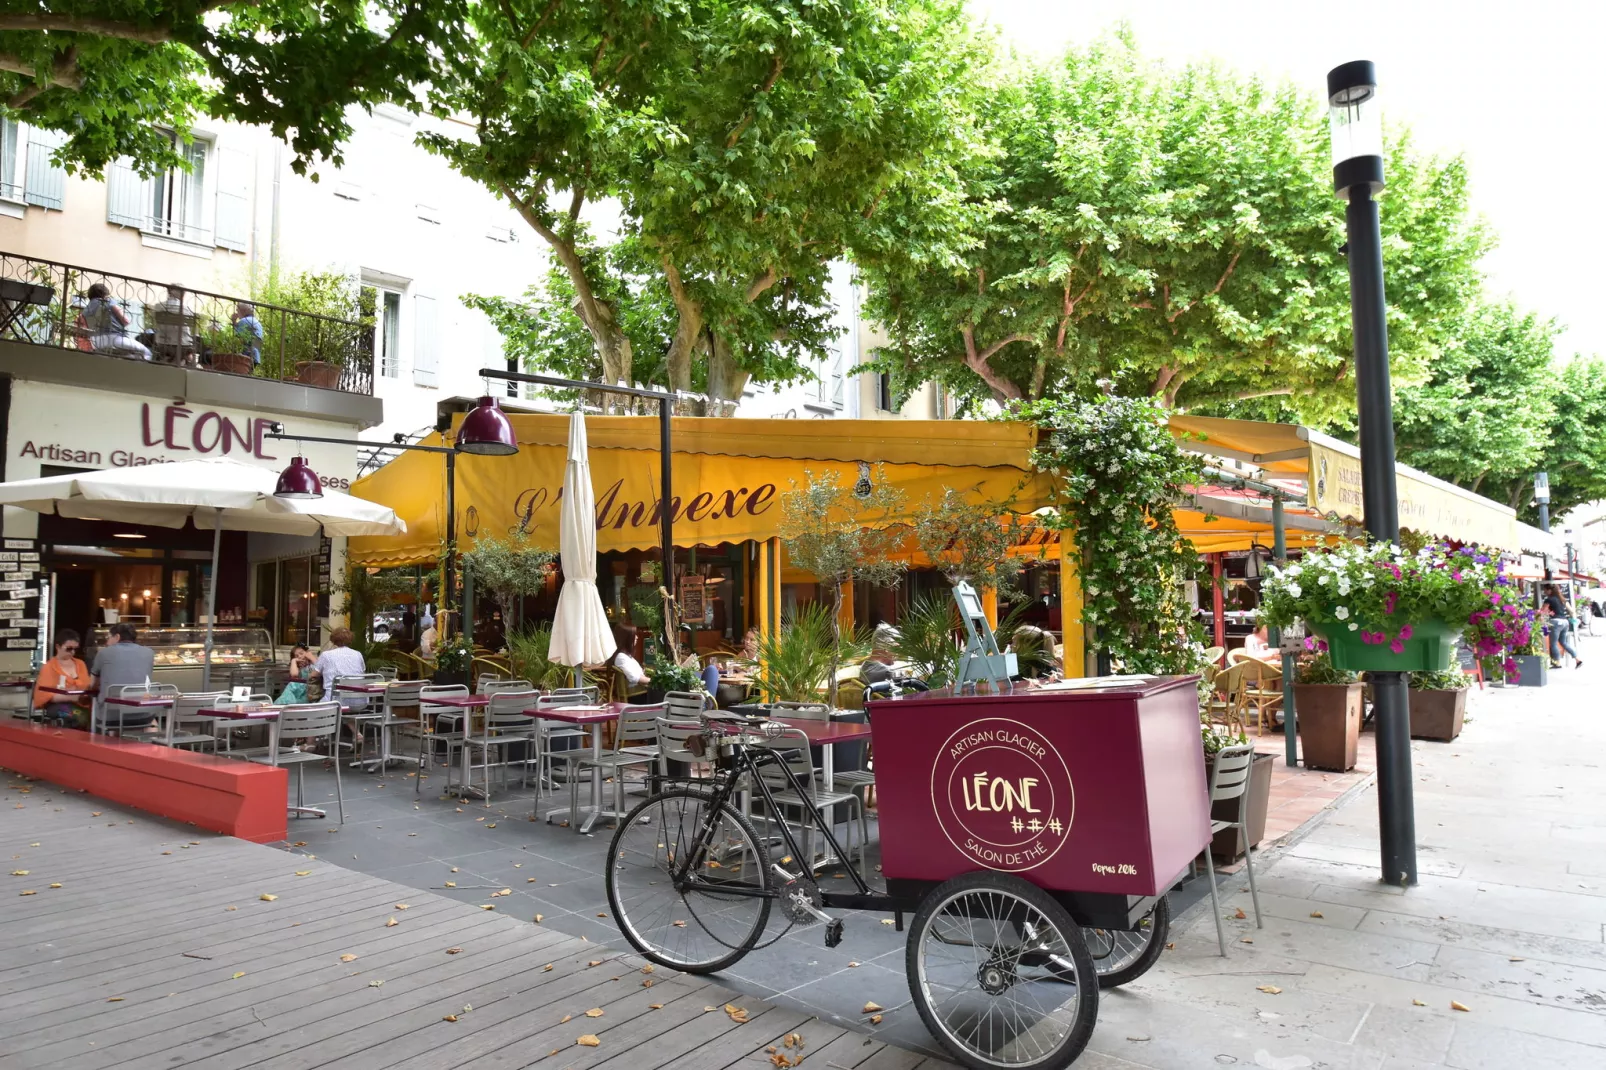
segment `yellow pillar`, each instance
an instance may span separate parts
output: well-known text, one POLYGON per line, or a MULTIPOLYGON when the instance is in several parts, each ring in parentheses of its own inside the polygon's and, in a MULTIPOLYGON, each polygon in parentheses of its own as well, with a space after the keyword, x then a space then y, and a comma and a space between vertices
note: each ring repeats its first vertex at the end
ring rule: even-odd
POLYGON ((1063 645, 1063 670, 1065 678, 1080 678, 1087 675, 1085 631, 1082 620, 1083 600, 1081 585, 1076 570, 1076 557, 1079 551, 1063 531, 1060 537, 1060 598, 1063 645))
POLYGON ((771 538, 757 543, 758 560, 756 564, 755 621, 761 635, 768 636, 776 634, 780 626, 781 584, 781 547, 779 538, 771 538))
POLYGON ((998 598, 996 588, 986 588, 981 593, 981 602, 983 611, 990 628, 996 629, 998 624, 998 598))
POLYGON ((852 634, 855 624, 854 584, 851 579, 842 584, 840 589, 841 601, 838 616, 839 626, 844 636, 852 634))

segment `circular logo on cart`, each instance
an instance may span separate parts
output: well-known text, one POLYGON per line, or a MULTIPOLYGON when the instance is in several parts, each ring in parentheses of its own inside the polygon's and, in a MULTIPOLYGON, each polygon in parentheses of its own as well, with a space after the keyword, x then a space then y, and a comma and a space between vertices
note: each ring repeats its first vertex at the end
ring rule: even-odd
POLYGON ((944 833, 956 849, 985 868, 1016 873, 1034 868, 1053 858, 1063 844, 1074 818, 1074 791, 1068 768, 1056 748, 1041 732, 1017 721, 999 717, 972 721, 954 732, 942 745, 934 761, 931 784, 933 807, 944 833))

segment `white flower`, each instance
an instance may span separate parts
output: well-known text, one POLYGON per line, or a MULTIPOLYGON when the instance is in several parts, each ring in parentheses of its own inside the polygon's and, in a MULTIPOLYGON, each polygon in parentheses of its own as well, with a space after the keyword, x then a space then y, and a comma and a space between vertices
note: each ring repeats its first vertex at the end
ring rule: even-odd
POLYGON ((1300 575, 1302 571, 1302 566, 1298 563, 1294 563, 1289 566, 1286 573, 1290 576, 1296 577, 1300 575))
POLYGON ((1332 574, 1324 573, 1319 576, 1318 582, 1323 585, 1326 585, 1330 583, 1332 579, 1332 574))
POLYGON ((1302 589, 1298 583, 1289 583, 1286 588, 1287 591, 1290 596, 1296 598, 1300 597, 1302 593, 1302 589))
POLYGON ((1352 621, 1348 626, 1348 630, 1354 631, 1358 629, 1358 624, 1352 621))
POLYGON ((1334 611, 1335 618, 1341 621, 1347 620, 1350 616, 1350 612, 1346 606, 1337 606, 1334 611))
POLYGON ((1348 578, 1340 578, 1337 591, 1340 596, 1347 596, 1351 591, 1351 585, 1348 578))

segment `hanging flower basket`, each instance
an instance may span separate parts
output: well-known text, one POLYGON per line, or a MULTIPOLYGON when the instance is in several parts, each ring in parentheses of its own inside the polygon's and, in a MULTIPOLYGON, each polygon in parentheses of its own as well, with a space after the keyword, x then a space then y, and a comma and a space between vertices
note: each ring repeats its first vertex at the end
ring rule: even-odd
POLYGON ((1361 624, 1353 632, 1344 624, 1309 624, 1310 630, 1327 644, 1327 652, 1335 668, 1351 672, 1372 671, 1438 672, 1447 671, 1455 662, 1457 644, 1463 629, 1450 627, 1444 620, 1431 619, 1397 626, 1391 632, 1361 624))

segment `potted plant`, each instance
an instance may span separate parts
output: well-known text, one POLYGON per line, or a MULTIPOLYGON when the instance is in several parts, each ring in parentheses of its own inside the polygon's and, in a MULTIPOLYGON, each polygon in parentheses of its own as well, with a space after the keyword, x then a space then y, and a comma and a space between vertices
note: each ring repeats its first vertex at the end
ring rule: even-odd
MULTIPOLYGON (((1248 786, 1247 815, 1247 837, 1249 846, 1258 847, 1264 837, 1274 761, 1274 755, 1257 753, 1252 761, 1248 786)), ((1216 753, 1225 747, 1248 744, 1248 738, 1242 733, 1214 723, 1201 716, 1201 730, 1206 769, 1206 785, 1210 782, 1216 753)), ((1218 862, 1231 863, 1241 856, 1245 849, 1245 834, 1237 829, 1226 829, 1214 835, 1210 848, 1218 862)), ((1239 800, 1231 799, 1212 804, 1212 819, 1237 821, 1239 800)))
POLYGON ((1410 735, 1414 738, 1446 742, 1454 740, 1462 730, 1470 678, 1457 668, 1444 672, 1411 674, 1409 705, 1410 735))
POLYGON ((468 685, 474 652, 472 643, 466 635, 460 634, 443 641, 437 648, 435 658, 435 669, 431 677, 432 682, 438 685, 468 685))
POLYGON ((308 271, 286 275, 271 272, 261 284, 253 287, 253 300, 271 306, 258 312, 269 337, 264 338, 264 374, 279 379, 292 378, 307 385, 333 389, 339 388, 346 365, 359 355, 366 335, 373 325, 372 308, 365 309, 359 280, 338 270, 308 271))
MULTIPOLYGON (((1485 592, 1487 602, 1471 615, 1465 638, 1482 668, 1486 679, 1495 686, 1504 686, 1507 682, 1521 685, 1523 675, 1529 675, 1532 686, 1543 686, 1545 659, 1541 658, 1538 670, 1525 673, 1517 659, 1519 654, 1525 656, 1531 653, 1535 631, 1536 610, 1523 598, 1520 588, 1501 572, 1485 592)), ((1503 564, 1495 566, 1503 570, 1503 564)))
POLYGON ((1511 657, 1512 667, 1507 673, 1508 680, 1520 687, 1542 687, 1548 684, 1549 657, 1545 647, 1545 635, 1542 628, 1529 628, 1530 634, 1528 642, 1520 653, 1514 652, 1511 657))
POLYGON ((1283 628, 1300 619, 1324 642, 1333 667, 1341 671, 1444 671, 1453 664, 1457 642, 1474 614, 1489 603, 1487 593, 1498 573, 1488 557, 1471 548, 1452 549, 1444 544, 1431 544, 1411 553, 1385 542, 1368 546, 1345 544, 1329 550, 1306 552, 1302 561, 1274 568, 1262 584, 1261 623, 1283 628))
POLYGON ((1322 641, 1313 640, 1315 652, 1299 659, 1293 684, 1298 733, 1306 767, 1344 772, 1356 764, 1362 713, 1362 686, 1354 673, 1335 667, 1322 641))
POLYGON ((552 629, 550 623, 539 626, 515 629, 507 635, 507 653, 509 664, 516 678, 529 681, 534 688, 545 692, 572 684, 574 668, 551 660, 549 654, 552 629))
POLYGON ((231 325, 225 326, 215 322, 200 330, 200 342, 209 359, 212 370, 237 375, 252 375, 256 362, 249 354, 242 352, 246 345, 246 340, 237 334, 231 325))
POLYGON ((689 665, 678 665, 660 656, 655 658, 649 670, 649 677, 652 690, 662 695, 671 692, 682 692, 699 693, 703 691, 703 683, 700 671, 689 665))

